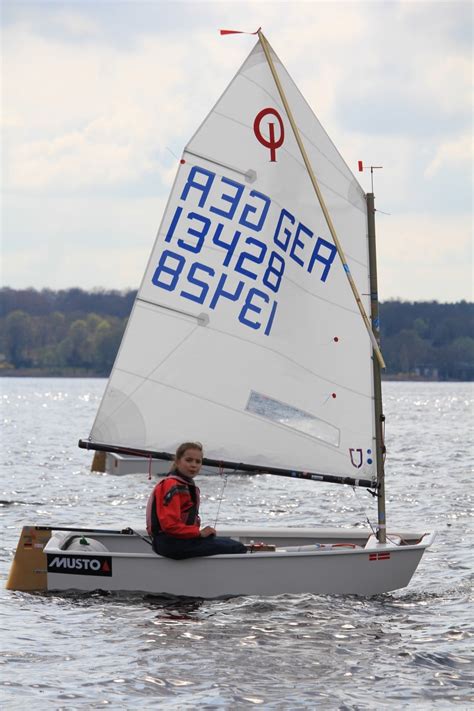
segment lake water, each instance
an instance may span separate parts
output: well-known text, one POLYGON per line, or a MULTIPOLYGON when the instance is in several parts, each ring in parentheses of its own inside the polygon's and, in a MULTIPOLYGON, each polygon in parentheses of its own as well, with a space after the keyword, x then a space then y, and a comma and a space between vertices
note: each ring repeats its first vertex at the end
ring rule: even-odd
MULTIPOLYGON (((437 529, 439 537, 425 555, 408 589, 367 599, 291 594, 274 598, 241 597, 225 601, 166 600, 141 596, 26 594, 3 589, 22 524, 90 525, 108 528, 144 527, 144 508, 152 484, 145 474, 116 477, 90 472, 91 453, 77 449, 77 439, 87 437, 106 381, 89 379, 24 379, 2 379, 2 537, 0 553, 2 624, 0 697, 6 710, 113 709, 265 709, 295 711, 300 709, 347 710, 472 708, 471 608, 471 496, 473 385, 464 383, 384 383, 387 448, 387 528, 437 529)), ((353 525, 376 520, 375 504, 365 490, 268 476, 229 477, 219 515, 220 524, 353 525)), ((219 476, 200 477, 203 521, 213 523, 222 486, 219 476)))

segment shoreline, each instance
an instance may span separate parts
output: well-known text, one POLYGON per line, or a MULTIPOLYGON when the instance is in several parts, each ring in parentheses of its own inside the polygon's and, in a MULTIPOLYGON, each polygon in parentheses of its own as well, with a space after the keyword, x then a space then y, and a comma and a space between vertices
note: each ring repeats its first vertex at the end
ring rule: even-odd
POLYGON ((0 369, 0 378, 9 378, 14 377, 19 378, 23 377, 42 378, 102 378, 106 379, 109 377, 109 373, 102 373, 102 374, 72 367, 70 371, 65 369, 50 370, 36 369, 32 368, 30 369, 0 369))
MULTIPOLYGON (((78 368, 50 370, 46 371, 43 369, 0 369, 0 378, 78 378, 107 379, 110 373, 97 373, 78 368)), ((444 379, 429 377, 406 373, 382 375, 382 381, 391 382, 474 382, 469 380, 444 379)))

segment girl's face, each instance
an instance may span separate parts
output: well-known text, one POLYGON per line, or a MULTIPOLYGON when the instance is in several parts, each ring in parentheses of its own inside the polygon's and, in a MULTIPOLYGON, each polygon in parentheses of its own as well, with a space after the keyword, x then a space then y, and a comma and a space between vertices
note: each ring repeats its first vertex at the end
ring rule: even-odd
POLYGON ((177 469, 186 476, 193 478, 199 473, 202 463, 202 451, 196 448, 188 448, 176 462, 177 469))

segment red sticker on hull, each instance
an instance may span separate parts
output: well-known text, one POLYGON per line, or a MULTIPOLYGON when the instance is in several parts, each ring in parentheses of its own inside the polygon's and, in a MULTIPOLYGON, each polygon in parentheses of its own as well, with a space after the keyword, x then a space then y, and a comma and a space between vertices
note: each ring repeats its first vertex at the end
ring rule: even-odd
POLYGON ((383 560, 387 560, 390 559, 390 552, 382 552, 378 553, 373 553, 369 554, 369 561, 383 560))

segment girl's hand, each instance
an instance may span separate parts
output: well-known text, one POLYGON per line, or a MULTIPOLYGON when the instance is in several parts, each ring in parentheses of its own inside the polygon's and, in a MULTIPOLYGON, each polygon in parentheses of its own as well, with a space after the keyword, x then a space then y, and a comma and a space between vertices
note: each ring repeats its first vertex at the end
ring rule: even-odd
POLYGON ((211 536, 216 535, 216 531, 213 527, 209 526, 205 526, 200 532, 200 537, 206 538, 207 537, 211 536))

